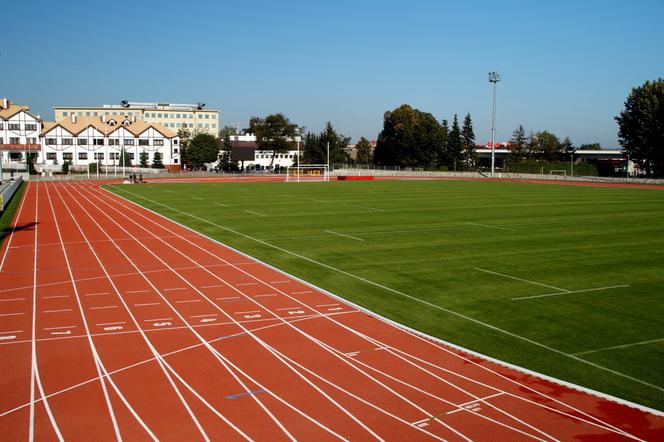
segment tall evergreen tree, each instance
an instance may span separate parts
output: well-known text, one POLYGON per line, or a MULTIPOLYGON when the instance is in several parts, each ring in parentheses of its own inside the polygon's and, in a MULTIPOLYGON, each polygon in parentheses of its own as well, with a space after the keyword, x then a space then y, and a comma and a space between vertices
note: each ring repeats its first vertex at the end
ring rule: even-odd
POLYGON ((471 117, 469 112, 464 119, 461 135, 462 140, 465 168, 469 169, 474 167, 476 163, 475 139, 475 135, 473 129, 471 117))
POLYGON ((148 162, 149 154, 146 152, 141 152, 140 154, 139 167, 144 168, 150 167, 148 166, 148 162))
POLYGON ((509 149, 509 157, 510 161, 515 162, 519 162, 525 160, 528 155, 528 138, 526 134, 525 130, 521 124, 517 129, 515 129, 510 140, 509 149))
POLYGON ((463 158, 463 141, 461 135, 461 131, 459 127, 457 115, 455 113, 454 116, 451 130, 450 130, 447 147, 448 166, 453 166, 460 163, 463 158))
POLYGON ((334 128, 331 122, 327 122, 325 128, 321 133, 317 134, 309 132, 305 138, 305 146, 303 156, 303 163, 314 164, 326 164, 328 160, 327 156, 328 142, 329 144, 329 157, 330 165, 348 162, 346 150, 350 141, 350 138, 338 133, 334 128))
POLYGON ((164 167, 162 160, 162 154, 158 151, 154 153, 153 157, 152 168, 159 169, 163 169, 164 167))
POLYGON ((362 136, 356 145, 356 163, 361 164, 370 164, 372 161, 371 142, 362 136))
POLYGON ((449 142, 449 124, 447 119, 443 119, 441 125, 441 143, 437 152, 437 166, 441 167, 448 164, 447 153, 448 146, 449 142))

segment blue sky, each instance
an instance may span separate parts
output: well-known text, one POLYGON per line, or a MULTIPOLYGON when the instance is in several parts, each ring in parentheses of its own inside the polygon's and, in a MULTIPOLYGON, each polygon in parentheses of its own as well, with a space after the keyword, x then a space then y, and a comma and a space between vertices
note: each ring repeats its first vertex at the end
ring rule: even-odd
POLYGON ((339 131, 357 140, 361 135, 373 140, 381 129, 383 113, 406 102, 442 120, 471 113, 478 143, 490 139, 491 89, 486 73, 497 69, 504 79, 498 86, 497 140, 506 140, 520 123, 528 130, 549 130, 561 137, 570 136, 575 144, 599 142, 606 147, 618 147, 614 118, 632 87, 664 75, 664 1, 467 1, 273 1, 234 2, 216 1, 161 2, 116 0, 111 2, 8 2, 4 5, 0 46, 0 95, 28 105, 47 119, 53 119, 53 105, 89 106, 130 101, 202 102, 222 112, 222 125, 238 122, 244 127, 250 116, 283 112, 293 121, 312 130, 320 130, 329 119, 339 131))

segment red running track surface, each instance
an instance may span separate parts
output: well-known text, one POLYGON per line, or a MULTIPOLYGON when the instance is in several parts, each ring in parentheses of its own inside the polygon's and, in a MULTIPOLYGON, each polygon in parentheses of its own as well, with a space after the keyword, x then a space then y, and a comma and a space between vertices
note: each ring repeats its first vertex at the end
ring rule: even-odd
POLYGON ((302 439, 475 440, 664 439, 664 417, 564 386, 465 352, 398 327, 110 193, 91 183, 30 183, 27 189, 11 231, 0 253, 0 436, 4 440, 226 440, 245 439, 268 440, 302 439))

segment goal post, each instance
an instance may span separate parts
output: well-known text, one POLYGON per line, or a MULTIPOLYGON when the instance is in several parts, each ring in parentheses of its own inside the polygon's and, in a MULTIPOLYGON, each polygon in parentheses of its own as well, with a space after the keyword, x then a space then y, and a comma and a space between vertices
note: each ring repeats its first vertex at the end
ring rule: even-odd
POLYGON ((286 176, 286 182, 312 182, 329 181, 329 170, 327 165, 323 164, 302 164, 298 166, 291 166, 287 167, 286 176))
POLYGON ((558 175, 565 176, 567 175, 567 171, 565 170, 550 170, 549 173, 549 175, 558 175))

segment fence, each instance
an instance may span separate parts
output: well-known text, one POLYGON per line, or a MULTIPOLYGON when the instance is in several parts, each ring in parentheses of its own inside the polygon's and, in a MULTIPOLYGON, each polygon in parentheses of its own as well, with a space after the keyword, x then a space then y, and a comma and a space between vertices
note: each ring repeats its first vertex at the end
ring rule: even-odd
POLYGON ((20 186, 24 179, 20 176, 16 180, 12 182, 5 188, 0 191, 0 213, 4 211, 9 204, 12 198, 20 186))

